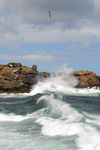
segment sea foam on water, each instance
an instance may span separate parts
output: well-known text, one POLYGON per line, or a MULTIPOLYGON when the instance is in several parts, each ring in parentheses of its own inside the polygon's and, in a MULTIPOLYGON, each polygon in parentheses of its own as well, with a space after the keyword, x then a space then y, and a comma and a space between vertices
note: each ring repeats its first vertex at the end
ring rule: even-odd
POLYGON ((0 94, 0 141, 0 149, 11 149, 9 150, 18 149, 33 149, 37 150, 39 149, 43 150, 46 149, 63 150, 100 150, 100 115, 99 110, 100 102, 99 104, 100 96, 100 90, 92 88, 77 89, 73 87, 77 84, 77 80, 72 75, 72 69, 68 69, 64 65, 63 69, 56 73, 52 73, 50 77, 42 80, 39 80, 37 84, 33 86, 30 93, 12 94, 0 94))

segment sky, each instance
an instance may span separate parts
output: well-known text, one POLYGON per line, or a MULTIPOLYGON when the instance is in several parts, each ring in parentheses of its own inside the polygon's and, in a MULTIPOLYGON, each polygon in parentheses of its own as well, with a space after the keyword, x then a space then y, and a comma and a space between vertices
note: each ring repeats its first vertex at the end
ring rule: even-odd
POLYGON ((100 75, 100 0, 0 0, 0 64, 6 64, 9 62, 19 62, 25 66, 31 67, 36 63, 38 71, 42 71, 55 72, 59 70, 67 63, 67 68, 71 68, 76 71, 81 70, 85 70, 94 71, 98 75, 100 75), (49 10, 51 13, 51 17, 49 17, 49 10))

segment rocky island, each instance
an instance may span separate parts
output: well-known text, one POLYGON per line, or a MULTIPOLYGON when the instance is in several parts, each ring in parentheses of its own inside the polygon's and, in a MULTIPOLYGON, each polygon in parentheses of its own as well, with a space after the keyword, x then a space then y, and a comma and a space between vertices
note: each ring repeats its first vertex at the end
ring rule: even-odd
MULTIPOLYGON (((51 73, 45 72, 41 72, 37 71, 37 65, 34 65, 30 68, 26 66, 22 66, 22 64, 20 63, 9 63, 6 65, 0 65, 0 93, 23 93, 27 92, 26 93, 30 92, 32 85, 35 85, 38 81, 38 79, 42 79, 50 77, 51 73)), ((100 87, 100 76, 96 75, 94 72, 90 71, 75 71, 71 74, 77 79, 78 83, 75 87, 78 88, 83 88, 90 87, 90 88, 95 86, 96 87, 100 87)))

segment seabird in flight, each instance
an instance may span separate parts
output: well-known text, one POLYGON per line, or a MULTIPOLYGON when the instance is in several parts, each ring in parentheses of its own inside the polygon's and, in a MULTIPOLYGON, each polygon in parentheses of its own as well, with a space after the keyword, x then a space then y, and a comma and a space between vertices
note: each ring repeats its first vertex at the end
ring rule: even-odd
POLYGON ((48 15, 49 13, 49 17, 51 17, 51 12, 49 11, 48 15))

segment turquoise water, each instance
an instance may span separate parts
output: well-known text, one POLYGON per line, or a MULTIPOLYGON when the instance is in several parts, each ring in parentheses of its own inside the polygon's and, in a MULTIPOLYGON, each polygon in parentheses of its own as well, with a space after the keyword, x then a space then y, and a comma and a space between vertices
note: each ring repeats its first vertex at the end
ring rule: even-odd
POLYGON ((76 83, 75 79, 70 80, 68 76, 66 84, 62 77, 57 76, 57 78, 53 77, 44 81, 40 81, 36 86, 34 86, 29 94, 0 94, 0 149, 5 150, 100 150, 100 90, 90 89, 89 88, 85 89, 74 89, 72 83, 76 83))

